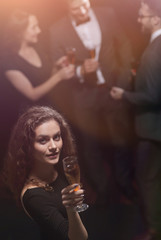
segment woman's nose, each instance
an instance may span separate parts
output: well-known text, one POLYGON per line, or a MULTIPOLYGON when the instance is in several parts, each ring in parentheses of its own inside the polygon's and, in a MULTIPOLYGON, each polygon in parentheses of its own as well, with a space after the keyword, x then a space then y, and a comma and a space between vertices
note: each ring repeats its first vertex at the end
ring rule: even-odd
POLYGON ((50 142, 49 146, 49 150, 51 150, 56 149, 56 145, 53 139, 51 139, 50 142))
POLYGON ((41 29, 38 25, 37 30, 37 34, 41 33, 41 29))
POLYGON ((141 19, 138 15, 137 22, 140 23, 141 21, 141 19))

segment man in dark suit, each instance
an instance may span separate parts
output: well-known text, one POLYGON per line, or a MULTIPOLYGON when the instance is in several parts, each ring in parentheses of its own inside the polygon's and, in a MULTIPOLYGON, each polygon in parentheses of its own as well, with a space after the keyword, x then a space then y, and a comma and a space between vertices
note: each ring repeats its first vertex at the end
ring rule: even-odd
POLYGON ((115 99, 125 99, 136 106, 136 114, 135 121, 136 131, 139 138, 137 153, 136 176, 137 180, 145 216, 147 223, 148 231, 145 236, 138 239, 144 240, 161 239, 161 4, 160 0, 143 0, 139 12, 138 21, 142 26, 142 31, 151 33, 150 42, 145 51, 142 57, 139 68, 137 73, 134 92, 129 92, 120 88, 113 87, 111 91, 111 96, 115 99))
MULTIPOLYGON (((112 158, 117 147, 118 151, 116 155, 120 157, 120 153, 126 155, 121 161, 117 159, 114 163, 119 174, 117 178, 122 185, 129 185, 129 166, 127 167, 129 163, 125 146, 129 140, 129 134, 130 122, 128 118, 127 105, 123 102, 116 104, 114 100, 110 97, 109 90, 114 84, 129 90, 130 84, 130 70, 131 52, 129 43, 118 22, 112 9, 105 7, 101 7, 91 8, 89 0, 68 0, 69 14, 58 21, 51 29, 51 45, 53 58, 55 62, 59 57, 67 54, 67 47, 75 47, 75 53, 76 77, 71 80, 71 84, 67 83, 64 93, 67 95, 67 88, 69 91, 68 97, 72 97, 72 101, 67 105, 66 101, 60 101, 60 93, 57 89, 53 97, 55 102, 58 102, 58 105, 62 112, 66 112, 70 108, 70 114, 67 113, 67 116, 75 127, 76 131, 76 136, 78 140, 78 146, 81 160, 84 160, 84 173, 86 170, 86 175, 93 185, 99 196, 107 194, 107 175, 102 159, 107 158, 112 158), (119 164, 126 165, 121 167, 121 174, 119 164), (72 109, 74 114, 70 116, 72 109), (105 151, 101 151, 104 147, 105 151), (94 55, 89 55, 93 53, 94 51, 94 55)), ((62 96, 63 90, 60 87, 62 96)))

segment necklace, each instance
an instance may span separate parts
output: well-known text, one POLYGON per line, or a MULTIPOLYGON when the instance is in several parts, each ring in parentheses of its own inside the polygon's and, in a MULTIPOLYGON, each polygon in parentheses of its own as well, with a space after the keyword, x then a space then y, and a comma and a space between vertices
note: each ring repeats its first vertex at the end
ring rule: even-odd
POLYGON ((32 178, 34 179, 30 179, 30 182, 38 186, 39 187, 43 188, 45 190, 51 192, 49 191, 54 191, 53 187, 49 185, 51 184, 47 183, 46 183, 42 181, 42 183, 40 180, 36 179, 32 178))
POLYGON ((54 191, 54 188, 49 184, 54 181, 55 181, 58 175, 58 172, 56 171, 52 172, 49 176, 49 173, 48 176, 44 178, 41 177, 41 178, 37 176, 33 173, 30 173, 30 174, 27 179, 26 181, 26 185, 27 184, 35 185, 42 188, 47 191, 54 191))
POLYGON ((36 185, 37 186, 42 188, 47 191, 52 192, 50 191, 54 191, 53 187, 49 185, 51 184, 47 183, 46 182, 41 180, 37 178, 28 178, 26 182, 26 184, 36 185))

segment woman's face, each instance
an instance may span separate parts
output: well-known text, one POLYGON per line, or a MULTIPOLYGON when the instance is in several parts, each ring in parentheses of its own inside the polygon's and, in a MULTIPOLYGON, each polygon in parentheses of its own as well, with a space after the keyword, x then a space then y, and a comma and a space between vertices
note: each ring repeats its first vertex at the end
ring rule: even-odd
POLYGON ((34 149, 33 155, 35 161, 41 161, 41 163, 44 163, 53 165, 57 164, 59 160, 60 154, 63 144, 60 128, 58 123, 54 120, 50 120, 42 124, 35 129, 34 149))
POLYGON ((38 36, 41 31, 40 27, 39 26, 38 20, 37 19, 34 15, 30 15, 28 19, 28 25, 25 31, 24 32, 23 36, 23 40, 28 43, 37 43, 38 39, 38 36))

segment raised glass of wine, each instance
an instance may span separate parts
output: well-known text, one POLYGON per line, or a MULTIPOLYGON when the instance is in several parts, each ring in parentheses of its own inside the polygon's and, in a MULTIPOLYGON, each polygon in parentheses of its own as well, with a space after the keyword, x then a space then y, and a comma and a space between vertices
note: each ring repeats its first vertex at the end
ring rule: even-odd
MULTIPOLYGON (((63 159, 63 167, 65 175, 69 183, 69 184, 73 184, 78 183, 80 187, 81 183, 80 185, 80 168, 78 162, 77 157, 73 156, 69 156, 63 159)), ((77 205, 75 208, 76 211, 79 212, 85 211, 89 206, 88 204, 84 203, 77 205)), ((76 186, 75 191, 78 191, 79 189, 79 187, 77 187, 76 186)))
POLYGON ((75 57, 76 51, 77 50, 73 47, 67 47, 66 50, 66 54, 68 58, 69 64, 73 64, 74 66, 76 59, 76 55, 75 57))
POLYGON ((95 48, 90 48, 89 51, 90 58, 94 59, 96 55, 96 51, 95 48))

